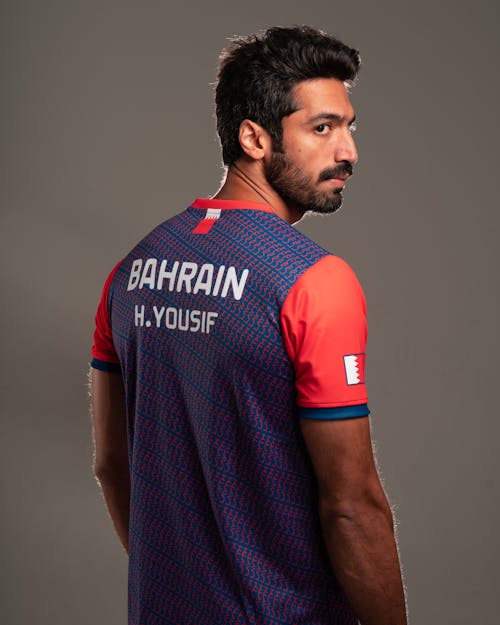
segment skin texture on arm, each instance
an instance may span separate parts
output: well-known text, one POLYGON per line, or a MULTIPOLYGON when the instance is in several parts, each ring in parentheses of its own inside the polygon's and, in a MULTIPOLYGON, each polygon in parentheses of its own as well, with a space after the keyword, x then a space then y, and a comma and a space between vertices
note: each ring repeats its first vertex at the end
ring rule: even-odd
POLYGON ((368 417, 342 420, 315 420, 301 419, 301 428, 314 468, 318 483, 319 499, 319 512, 325 542, 333 569, 362 625, 407 625, 404 594, 393 524, 392 514, 380 481, 373 456, 368 417))
POLYGON ((92 368, 90 373, 91 385, 91 402, 95 457, 94 458, 94 471, 97 479, 101 486, 107 507, 112 521, 121 543, 128 553, 130 501, 130 475, 128 457, 125 397, 122 378, 120 373, 103 371, 92 368))

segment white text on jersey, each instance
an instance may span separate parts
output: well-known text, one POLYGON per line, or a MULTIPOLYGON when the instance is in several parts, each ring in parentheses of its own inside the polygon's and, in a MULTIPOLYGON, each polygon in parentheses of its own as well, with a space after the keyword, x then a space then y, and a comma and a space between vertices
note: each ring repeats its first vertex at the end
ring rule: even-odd
POLYGON ((207 295, 226 297, 231 292, 235 300, 240 300, 243 294, 249 271, 248 269, 243 269, 239 276, 235 267, 222 265, 217 268, 209 263, 199 264, 192 262, 181 262, 177 260, 170 264, 166 258, 160 261, 155 258, 133 260, 127 290, 141 289, 145 288, 161 290, 165 288, 172 291, 191 293, 196 294, 201 292, 207 295))

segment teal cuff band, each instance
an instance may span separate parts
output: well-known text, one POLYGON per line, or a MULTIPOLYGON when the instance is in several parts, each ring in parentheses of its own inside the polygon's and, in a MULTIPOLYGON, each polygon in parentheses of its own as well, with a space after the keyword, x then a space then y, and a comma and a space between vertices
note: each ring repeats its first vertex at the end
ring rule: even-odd
POLYGON ((100 360, 94 358, 91 362, 91 367, 99 370, 113 372, 121 372, 121 368, 119 363, 112 363, 100 360))
POLYGON ((329 408, 305 408, 299 407, 299 416, 305 419, 326 420, 345 419, 369 416, 370 412, 367 404, 329 408))

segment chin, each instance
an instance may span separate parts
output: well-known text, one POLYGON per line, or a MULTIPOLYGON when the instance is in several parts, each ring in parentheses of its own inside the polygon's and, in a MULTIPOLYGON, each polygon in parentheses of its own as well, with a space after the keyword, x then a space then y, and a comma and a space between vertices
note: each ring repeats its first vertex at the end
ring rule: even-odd
POLYGON ((307 212, 319 214, 329 214, 333 213, 337 211, 342 207, 343 203, 343 199, 342 195, 340 191, 334 193, 336 194, 332 197, 325 198, 323 202, 319 200, 311 203, 309 207, 307 208, 307 212))

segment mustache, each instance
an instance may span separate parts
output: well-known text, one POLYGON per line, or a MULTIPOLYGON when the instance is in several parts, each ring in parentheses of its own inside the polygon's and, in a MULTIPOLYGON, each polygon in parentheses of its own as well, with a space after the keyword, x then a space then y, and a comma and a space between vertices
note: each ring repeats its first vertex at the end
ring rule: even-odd
POLYGON ((353 172, 353 167, 351 163, 345 161, 333 168, 326 169, 321 172, 318 178, 318 182, 319 182, 346 175, 351 176, 353 172))

